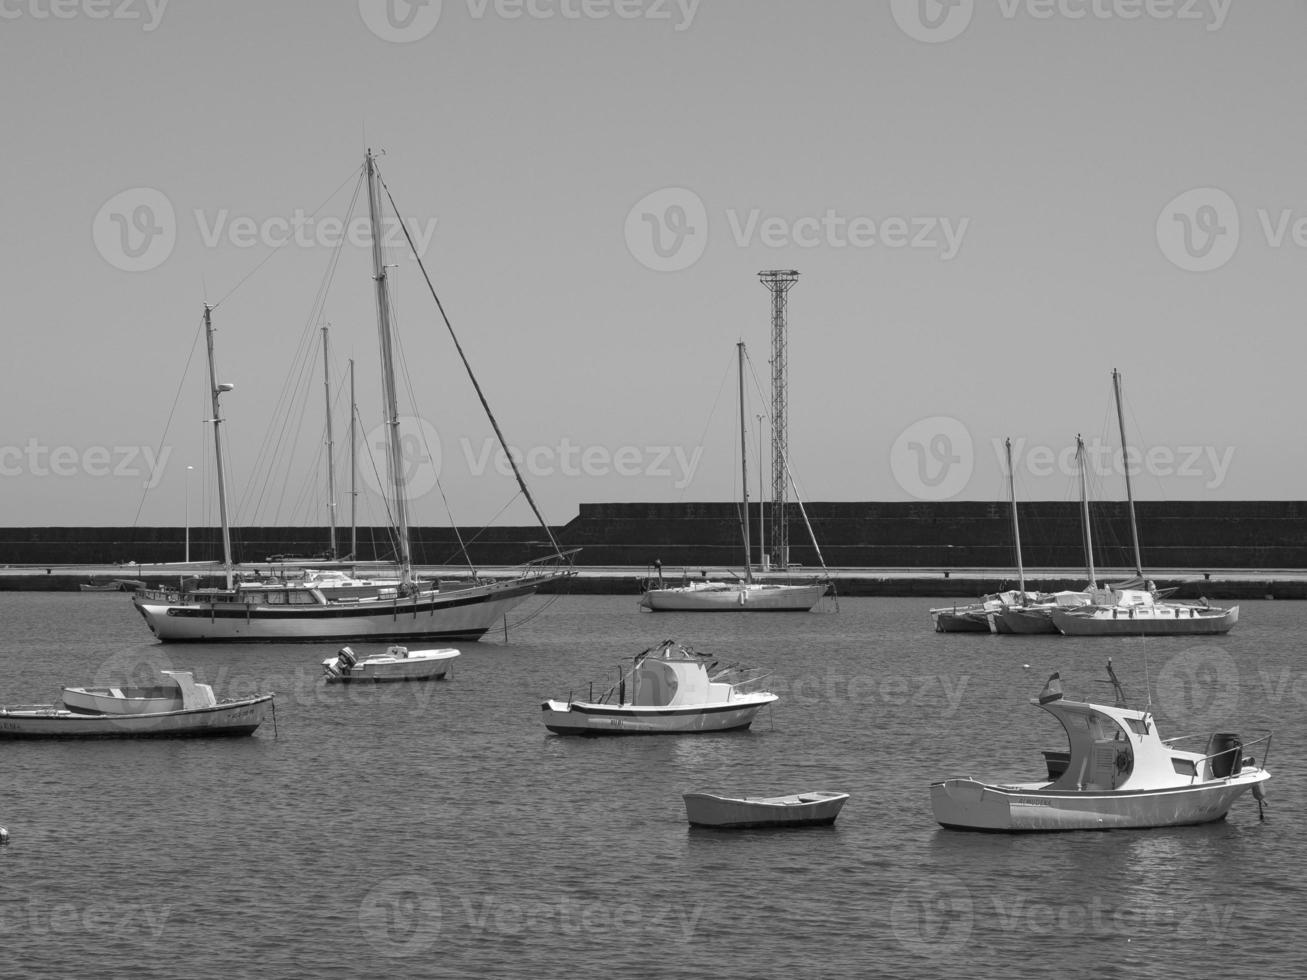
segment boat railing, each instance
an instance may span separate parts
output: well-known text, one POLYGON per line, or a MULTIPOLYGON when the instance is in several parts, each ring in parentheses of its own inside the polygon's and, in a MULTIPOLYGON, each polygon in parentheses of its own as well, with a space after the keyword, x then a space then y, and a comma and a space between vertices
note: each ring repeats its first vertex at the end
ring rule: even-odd
MULTIPOLYGON (((1241 754, 1241 759, 1248 758, 1245 754, 1249 748, 1264 742, 1265 746, 1260 764, 1254 763, 1257 768, 1265 768, 1270 749, 1273 733, 1269 732, 1249 740, 1240 739, 1239 750, 1241 754)), ((1202 740, 1209 745, 1213 734, 1195 733, 1162 740, 1163 745, 1170 747, 1178 747, 1178 743, 1189 741, 1202 740)), ((1197 761, 1207 762, 1229 753, 1232 749, 1228 746, 1214 753, 1204 755, 1197 761)))
POLYGON ((756 693, 763 690, 764 683, 774 676, 774 671, 768 668, 757 668, 733 664, 729 664, 715 671, 709 678, 713 682, 730 684, 735 693, 740 694, 756 693))

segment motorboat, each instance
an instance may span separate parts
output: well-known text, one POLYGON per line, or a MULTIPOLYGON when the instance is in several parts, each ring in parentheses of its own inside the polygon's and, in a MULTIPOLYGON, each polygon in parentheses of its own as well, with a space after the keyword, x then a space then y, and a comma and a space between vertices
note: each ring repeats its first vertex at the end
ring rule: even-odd
POLYGON ((816 791, 773 797, 725 796, 701 791, 683 794, 688 821, 692 826, 731 829, 777 827, 807 827, 833 824, 849 797, 847 793, 816 791))
POLYGON ((76 710, 69 709, 64 703, 0 708, 0 739, 97 738, 157 738, 239 736, 252 734, 263 722, 274 701, 273 693, 246 698, 217 700, 211 685, 195 682, 191 671, 169 670, 160 672, 165 681, 159 687, 176 687, 180 706, 162 710, 132 710, 156 699, 129 696, 129 689, 64 688, 65 696, 72 692, 75 701, 81 700, 76 710), (137 703, 114 705, 113 700, 137 703), (99 710, 89 710, 92 704, 99 705, 99 710))
POLYGON ((1270 747, 1270 733, 1246 742, 1231 732, 1163 739, 1151 711, 1127 708, 1110 661, 1107 668, 1117 697, 1114 705, 1063 697, 1059 672, 1050 677, 1039 697, 1030 702, 1055 716, 1068 736, 1069 752, 1045 752, 1047 778, 1035 781, 991 783, 969 778, 953 778, 931 783, 931 803, 936 822, 949 829, 1008 832, 1134 829, 1200 824, 1223 819, 1237 799, 1250 789, 1262 808, 1262 784, 1271 777, 1264 764, 1270 747), (1261 744, 1261 765, 1247 751, 1261 744))
POLYGON ((620 670, 618 682, 596 699, 592 688, 587 699, 547 700, 542 703, 545 727, 556 734, 589 736, 718 732, 748 728, 761 708, 779 699, 776 694, 758 689, 767 676, 766 672, 736 665, 723 665, 710 654, 698 652, 673 640, 668 640, 637 655, 630 668, 620 670))
POLYGON ((328 682, 393 682, 439 680, 445 679, 453 669, 453 662, 460 654, 459 650, 450 648, 409 651, 405 646, 392 645, 382 654, 360 659, 349 646, 343 647, 336 655, 323 661, 323 668, 328 682))

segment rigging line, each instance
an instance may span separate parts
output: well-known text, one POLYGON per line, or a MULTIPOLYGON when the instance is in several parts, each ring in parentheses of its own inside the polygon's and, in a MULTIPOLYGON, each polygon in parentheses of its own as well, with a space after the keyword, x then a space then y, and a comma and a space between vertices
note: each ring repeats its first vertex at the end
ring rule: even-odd
MULTIPOLYGON (((476 575, 477 569, 469 553, 460 528, 452 513, 452 509, 440 478, 439 471, 436 467, 435 482, 450 526, 462 551, 465 564, 476 575)), ((421 418, 417 403, 416 394, 409 370, 402 340, 397 331, 395 337, 400 368, 410 401, 416 414, 421 418)), ((419 426, 423 447, 429 460, 433 458, 425 431, 419 426)))
MULTIPOLYGON (((718 405, 735 366, 736 355, 728 358, 726 370, 724 370, 702 431, 697 442, 697 446, 703 447, 708 432, 713 423, 718 405)), ((681 489, 680 499, 683 499, 689 488, 688 484, 681 489)))
MULTIPOLYGON (((490 408, 480 385, 472 371, 467 357, 437 294, 429 274, 414 244, 407 225, 402 220, 398 221, 421 271, 457 351, 504 452, 508 459, 521 490, 559 557, 563 555, 562 550, 554 536, 552 528, 547 524, 528 488, 517 464, 513 458, 501 429, 490 408)), ((388 187, 378 172, 378 178, 396 215, 400 214, 388 187)))
MULTIPOLYGON (((195 335, 178 386, 176 393, 155 452, 155 460, 159 459, 164 440, 166 439, 176 412, 195 352, 200 337, 203 333, 203 320, 201 317, 200 326, 195 335)), ((143 489, 133 523, 133 529, 138 528, 141 512, 150 488, 148 485, 143 489)))
MULTIPOLYGON (((291 242, 289 235, 280 245, 272 246, 268 254, 252 269, 244 276, 221 298, 215 303, 211 305, 211 309, 217 309, 249 279, 257 273, 273 256, 277 254, 291 242)), ((315 218, 322 209, 326 207, 352 178, 356 178, 359 169, 357 167, 350 177, 341 182, 331 193, 308 217, 315 218)))

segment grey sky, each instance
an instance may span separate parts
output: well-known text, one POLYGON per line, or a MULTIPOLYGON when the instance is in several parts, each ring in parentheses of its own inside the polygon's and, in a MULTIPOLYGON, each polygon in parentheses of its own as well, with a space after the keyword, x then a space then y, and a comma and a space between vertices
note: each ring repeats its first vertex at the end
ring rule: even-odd
MULTIPOLYGON (((997 499, 1006 493, 997 447, 1008 434, 1019 444, 1019 495, 1057 500, 1075 493, 1063 454, 1078 433, 1115 448, 1110 370, 1125 375, 1128 435, 1151 453, 1135 486, 1143 499, 1302 498, 1301 315, 1307 236, 1303 132, 1305 5, 1287 0, 1012 0, 800 3, 757 0, 452 0, 410 8, 404 0, 316 3, 0 0, 6 230, 0 241, 7 353, 0 367, 0 520, 9 525, 132 523, 178 387, 183 391, 140 522, 181 523, 189 463, 193 521, 208 506, 201 349, 182 378, 205 299, 217 302, 219 378, 237 386, 223 401, 241 521, 323 522, 321 481, 311 466, 322 437, 320 366, 299 348, 330 320, 337 373, 355 356, 365 428, 378 421, 375 330, 367 249, 347 245, 319 318, 313 304, 332 254, 330 217, 344 218, 365 146, 373 146, 404 218, 431 240, 424 257, 510 441, 523 450, 548 519, 563 523, 583 500, 727 500, 739 492, 732 361, 740 338, 767 385, 768 301, 758 270, 795 267, 802 275, 790 296, 790 449, 806 500, 997 499), (277 449, 286 476, 252 476, 260 446, 281 415, 299 435, 299 450, 277 449)), ((438 434, 442 484, 460 523, 529 519, 487 450, 488 433, 409 258, 395 250, 397 302, 418 415, 438 434)), ((436 492, 417 500, 417 521, 445 521, 436 492)), ((1096 493, 1124 495, 1104 453, 1096 493)), ((381 517, 371 494, 360 518, 381 517)))

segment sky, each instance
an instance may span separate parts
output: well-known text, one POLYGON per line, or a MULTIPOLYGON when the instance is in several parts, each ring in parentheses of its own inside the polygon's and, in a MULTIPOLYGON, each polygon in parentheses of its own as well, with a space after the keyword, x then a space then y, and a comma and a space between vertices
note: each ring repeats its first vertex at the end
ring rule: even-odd
MULTIPOLYGON (((369 147, 546 520, 562 525, 587 501, 731 501, 741 493, 736 342, 747 344, 747 459, 753 496, 769 437, 771 306, 758 271, 792 268, 787 344, 790 463, 805 501, 1001 500, 1008 495, 1002 440, 1012 438, 1019 499, 1076 497, 1075 437, 1083 434, 1095 497, 1125 497, 1111 371, 1120 369, 1135 496, 1148 500, 1303 499, 1301 405, 1307 204, 1304 188, 1307 4, 1289 0, 826 0, 352 0, 266 4, 233 0, 0 0, 5 233, 0 238, 5 354, 0 363, 0 524, 27 525, 176 525, 217 519, 201 311, 212 303, 217 367, 235 523, 326 524, 328 511, 321 326, 329 325, 337 523, 349 523, 347 359, 355 360, 359 428, 357 520, 384 521, 376 310, 359 170, 369 147)), ((416 523, 531 523, 409 249, 388 215, 383 238, 403 359, 407 494, 416 523)))

